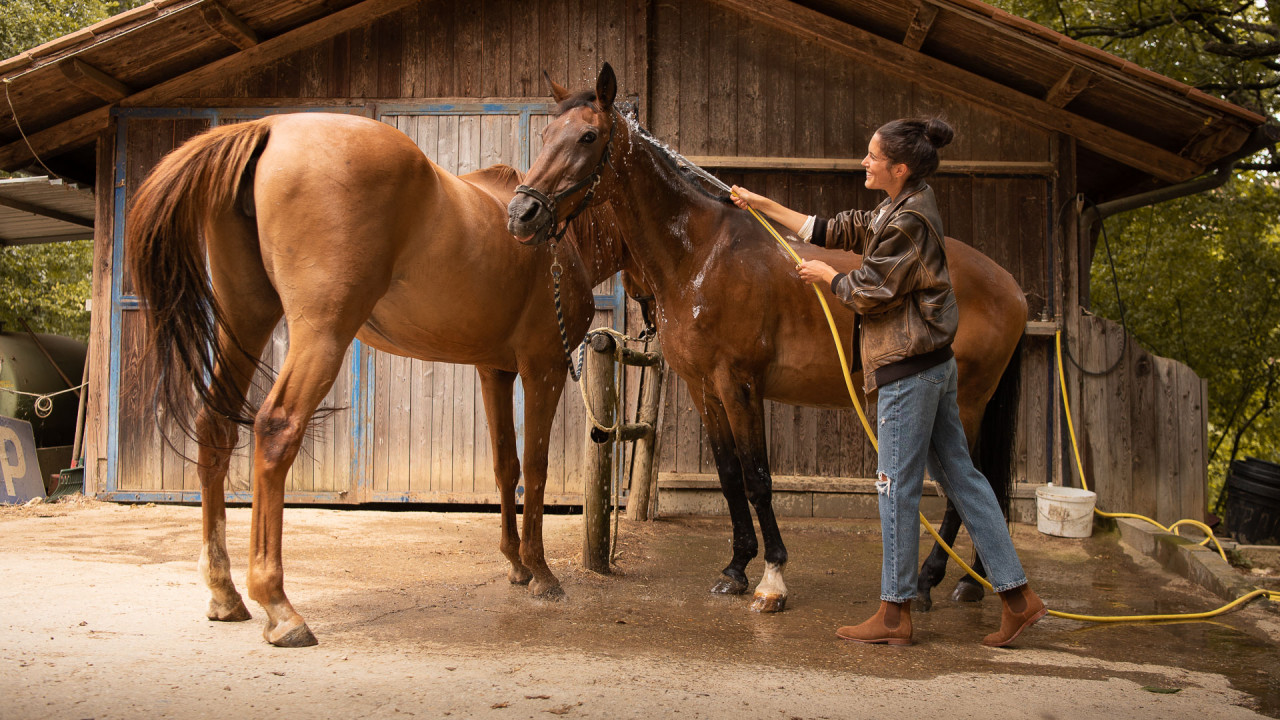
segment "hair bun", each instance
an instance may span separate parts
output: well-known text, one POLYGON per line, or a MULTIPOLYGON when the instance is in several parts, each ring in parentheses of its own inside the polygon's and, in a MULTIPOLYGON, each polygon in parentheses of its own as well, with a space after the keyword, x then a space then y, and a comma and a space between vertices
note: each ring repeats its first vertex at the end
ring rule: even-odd
POLYGON ((954 129, 946 122, 938 118, 931 118, 926 121, 925 135, 932 146, 938 150, 948 145, 952 140, 954 136, 954 129))

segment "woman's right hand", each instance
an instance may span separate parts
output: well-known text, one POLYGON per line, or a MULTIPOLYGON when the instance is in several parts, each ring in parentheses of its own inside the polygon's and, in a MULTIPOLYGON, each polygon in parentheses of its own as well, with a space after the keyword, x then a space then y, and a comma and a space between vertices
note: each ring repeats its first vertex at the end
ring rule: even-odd
POLYGON ((738 207, 745 210, 752 206, 757 209, 761 209, 761 203, 768 199, 739 186, 735 185, 731 187, 732 193, 730 197, 733 203, 738 207))

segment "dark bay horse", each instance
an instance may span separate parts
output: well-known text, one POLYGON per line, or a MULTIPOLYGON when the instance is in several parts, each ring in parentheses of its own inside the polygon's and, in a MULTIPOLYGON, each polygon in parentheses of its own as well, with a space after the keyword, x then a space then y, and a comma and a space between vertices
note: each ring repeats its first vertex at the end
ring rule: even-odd
MULTIPOLYGON (((509 231, 527 244, 537 243, 548 228, 583 204, 583 178, 596 167, 595 198, 611 203, 629 259, 628 268, 656 298, 658 334, 669 366, 685 380, 708 434, 733 526, 732 558, 711 591, 742 594, 747 588, 746 567, 759 550, 749 508, 754 507, 764 541, 766 567, 751 606, 767 613, 783 609, 787 596, 782 574, 787 555, 772 507, 763 400, 819 407, 851 407, 826 321, 812 291, 800 280, 793 261, 751 216, 691 182, 655 140, 613 106, 617 88, 612 68, 603 66, 595 90, 573 94, 552 82, 558 115, 544 131, 542 151, 509 206, 509 231)), ((1026 298, 1010 274, 969 246, 948 238, 946 249, 960 312, 960 326, 953 346, 959 368, 959 410, 969 439, 976 439, 982 418, 1023 333, 1026 319, 1026 298)), ((843 272, 860 265, 861 257, 804 244, 795 246, 804 258, 822 258, 843 272)), ((920 577, 926 603, 929 588, 941 579, 946 557, 937 551, 920 577)), ((833 301, 832 306, 847 349, 853 313, 833 301)), ((959 527, 959 516, 949 507, 951 539, 959 527)), ((860 371, 853 381, 861 392, 860 371)))
MULTIPOLYGON (((161 160, 136 195, 127 220, 126 257, 142 303, 151 356, 161 377, 158 399, 198 439, 203 516, 202 573, 213 595, 207 616, 214 620, 246 620, 250 616, 232 581, 225 539, 224 483, 239 424, 252 425, 254 440, 251 553, 247 591, 267 611, 266 640, 278 646, 307 646, 317 641, 285 595, 281 554, 284 485, 310 419, 331 386, 353 337, 386 352, 425 360, 474 364, 479 374, 501 501, 501 550, 511 563, 510 582, 529 583, 535 596, 557 596, 561 591, 543 556, 542 519, 550 429, 568 369, 552 302, 550 247, 534 251, 515 245, 506 230, 506 206, 520 177, 503 165, 458 178, 438 167, 402 132, 376 121, 344 115, 305 113, 218 127, 194 138, 161 160), (289 345, 284 364, 260 408, 247 407, 245 395, 263 349, 281 316, 288 323, 289 345), (513 386, 518 375, 525 391, 525 423, 523 539, 517 529, 515 492, 521 473, 514 427, 513 386)), ((592 287, 616 271, 563 244, 561 298, 568 338, 581 339, 593 315, 592 287)), ((589 244, 610 264, 621 255, 605 239, 589 244)), ((592 211, 575 221, 573 229, 607 227, 592 211)))

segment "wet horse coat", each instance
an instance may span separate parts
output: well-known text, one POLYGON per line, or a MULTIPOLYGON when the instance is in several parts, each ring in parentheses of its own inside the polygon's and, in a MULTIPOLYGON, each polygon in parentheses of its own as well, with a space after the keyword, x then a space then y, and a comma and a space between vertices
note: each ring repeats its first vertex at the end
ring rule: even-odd
MULTIPOLYGON (((479 373, 501 500, 501 550, 511 563, 510 579, 545 597, 560 594, 559 583, 544 561, 541 527, 550 429, 567 370, 551 295, 551 250, 518 247, 506 232, 506 211, 519 175, 502 165, 459 178, 436 167, 408 137, 386 124, 350 116, 306 112, 216 128, 194 138, 163 159, 138 191, 127 219, 126 258, 142 304, 150 352, 161 378, 158 400, 198 440, 204 539, 200 565, 212 595, 208 616, 215 620, 245 620, 250 616, 231 580, 225 540, 224 486, 238 423, 252 425, 254 436, 252 538, 247 590, 267 610, 266 640, 281 647, 315 644, 315 638, 285 595, 281 552, 284 485, 310 419, 331 386, 353 337, 386 352, 427 360, 473 364, 479 373), (282 316, 289 327, 289 349, 283 366, 260 409, 246 406, 245 395, 265 344, 282 316), (523 538, 517 530, 515 491, 523 470, 517 456, 512 397, 517 375, 525 391, 525 426, 523 538)), ((592 286, 616 272, 568 243, 561 247, 561 300, 569 338, 582 338, 593 314, 592 286)), ((618 254, 602 239, 592 244, 613 264, 618 254)), ((599 227, 590 212, 573 227, 599 227)))
MULTIPOLYGON (((782 574, 788 557, 772 506, 763 406, 764 399, 818 407, 851 407, 822 310, 788 256, 750 215, 689 182, 668 156, 613 106, 617 85, 612 69, 605 64, 594 90, 574 95, 552 83, 560 113, 544 132, 543 149, 525 179, 536 192, 519 194, 509 205, 509 230, 524 242, 536 243, 544 231, 583 201, 584 193, 567 194, 553 213, 540 199, 576 187, 592 167, 603 168, 594 196, 612 205, 629 259, 629 268, 656 298, 658 334, 669 366, 684 379, 705 425, 733 525, 732 557, 712 592, 743 593, 748 587, 746 567, 759 551, 750 511, 753 507, 764 539, 766 568, 751 606, 758 611, 781 611, 788 597, 782 574)), ((968 437, 975 438, 984 412, 1022 335, 1026 317, 1026 299, 1009 273, 967 245, 948 238, 946 249, 960 312, 960 327, 953 346, 960 372, 959 404, 968 437)), ((802 258, 821 258, 844 272, 856 267, 862 259, 849 253, 798 244, 802 258)), ((853 313, 832 302, 847 348, 853 313)), ((940 573, 922 572, 921 586, 941 579, 940 573)))

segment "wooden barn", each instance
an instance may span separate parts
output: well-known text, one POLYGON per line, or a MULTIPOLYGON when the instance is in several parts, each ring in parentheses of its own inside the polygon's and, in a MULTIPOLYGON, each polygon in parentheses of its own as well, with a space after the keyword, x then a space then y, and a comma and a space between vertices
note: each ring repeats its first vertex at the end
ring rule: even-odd
MULTIPOLYGON (((1209 187, 1242 154, 1258 146, 1265 118, 974 0, 535 0, 517 3, 494 0, 159 0, 0 62, 8 105, 0 117, 0 169, 44 169, 95 188, 97 204, 86 489, 99 497, 124 501, 193 501, 200 495, 193 468, 162 443, 152 423, 150 378, 141 376, 138 307, 119 255, 130 193, 164 153, 207 127, 280 112, 327 111, 366 115, 403 129, 436 162, 457 173, 499 162, 527 168, 550 109, 542 71, 573 89, 590 85, 604 60, 617 69, 621 94, 639 102, 641 120, 656 136, 723 178, 764 192, 792 206, 823 214, 874 203, 857 164, 875 127, 903 115, 941 114, 959 130, 935 182, 949 235, 972 243, 1011 271, 1026 291, 1031 312, 1021 353, 1014 461, 1019 482, 1077 484, 1055 362, 1055 332, 1087 371, 1106 369, 1123 346, 1120 328, 1089 315, 1089 277, 1101 216, 1128 197, 1138 204, 1209 187)), ((300 455, 287 488, 291 503, 496 502, 487 433, 473 368, 390 357, 356 343, 327 404, 347 409, 330 417, 300 455)), ((1142 512, 1166 520, 1204 512, 1206 385, 1185 367, 1148 355, 1131 342, 1113 372, 1094 376, 1067 364, 1067 385, 1085 468, 1104 508, 1142 512)), ((875 459, 853 413, 773 405, 768 412, 778 511, 796 515, 873 515, 875 459)), ((658 456, 661 506, 668 512, 722 512, 711 457, 696 413, 680 382, 670 377, 664 397, 658 456)), ((548 503, 580 504, 587 427, 579 396, 569 385, 553 437, 548 503)), ((616 281, 597 289, 598 324, 638 328, 616 281)), ((247 448, 232 469, 230 500, 246 500, 250 466, 247 448)), ((281 328, 265 360, 278 364, 288 340, 281 328)))

